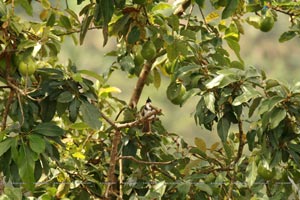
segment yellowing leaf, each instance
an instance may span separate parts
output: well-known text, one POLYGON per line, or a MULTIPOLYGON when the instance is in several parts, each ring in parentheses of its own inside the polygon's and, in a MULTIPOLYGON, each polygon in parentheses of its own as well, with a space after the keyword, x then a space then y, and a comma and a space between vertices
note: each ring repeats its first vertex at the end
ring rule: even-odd
POLYGON ((215 142, 215 143, 211 145, 210 150, 211 152, 216 150, 218 147, 220 143, 219 142, 215 142))
POLYGON ((72 154, 73 157, 79 159, 84 160, 85 159, 85 155, 80 152, 76 152, 72 154))
POLYGON ((206 150, 206 144, 204 140, 200 138, 196 137, 194 141, 195 145, 202 151, 205 152, 206 150))
POLYGON ((207 23, 208 23, 218 18, 219 16, 219 14, 215 12, 212 12, 208 14, 205 19, 207 23))
POLYGON ((105 93, 110 93, 114 92, 117 93, 121 93, 121 90, 119 88, 115 87, 109 87, 105 88, 101 88, 99 92, 99 96, 105 93))
POLYGON ((185 167, 183 173, 185 175, 189 175, 190 173, 190 171, 193 167, 198 166, 201 161, 202 160, 199 159, 195 160, 191 160, 185 167))

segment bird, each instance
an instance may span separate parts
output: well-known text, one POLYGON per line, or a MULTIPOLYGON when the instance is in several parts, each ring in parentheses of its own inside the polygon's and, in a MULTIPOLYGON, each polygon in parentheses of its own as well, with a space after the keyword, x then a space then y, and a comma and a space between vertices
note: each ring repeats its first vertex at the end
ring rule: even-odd
MULTIPOLYGON (((153 111, 152 102, 150 98, 148 97, 144 106, 142 107, 141 112, 141 116, 143 117, 147 115, 151 112, 153 111)), ((143 126, 142 132, 148 133, 151 132, 151 122, 155 117, 155 115, 152 115, 152 116, 148 118, 144 121, 143 126)))

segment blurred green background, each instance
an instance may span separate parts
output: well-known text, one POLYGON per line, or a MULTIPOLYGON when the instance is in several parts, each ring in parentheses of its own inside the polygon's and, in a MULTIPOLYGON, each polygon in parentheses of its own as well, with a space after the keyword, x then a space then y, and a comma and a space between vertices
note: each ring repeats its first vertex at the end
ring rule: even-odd
MULTIPOLYGON (((288 18, 282 14, 278 14, 279 21, 276 22, 274 27, 270 32, 266 33, 261 32, 244 22, 245 33, 241 38, 241 55, 247 65, 252 65, 262 69, 266 72, 267 77, 277 79, 284 82, 288 82, 292 84, 300 80, 299 78, 300 70, 298 66, 300 59, 300 40, 296 38, 284 43, 279 43, 278 38, 287 28, 289 24, 288 18)), ((200 127, 195 125, 193 116, 194 108, 198 101, 199 97, 194 97, 186 102, 181 108, 172 104, 166 97, 166 89, 169 83, 168 78, 163 77, 161 86, 158 90, 152 86, 146 86, 138 106, 142 106, 148 96, 152 99, 154 105, 163 109, 163 116, 160 117, 168 131, 175 132, 180 135, 188 142, 192 145, 195 137, 200 137, 205 139, 209 145, 217 139, 217 134, 209 132, 200 127)), ((88 69, 98 73, 106 72, 114 61, 114 57, 105 56, 105 54, 116 48, 115 38, 111 38, 105 47, 102 46, 102 34, 101 30, 88 31, 84 44, 80 46, 74 46, 73 41, 66 37, 64 44, 59 55, 60 62, 67 64, 69 58, 77 65, 78 69, 88 69)), ((114 95, 128 102, 129 100, 137 78, 131 78, 127 77, 126 73, 117 70, 112 76, 109 83, 113 86, 120 88, 122 92, 119 94, 114 95)), ((72 8, 76 8, 75 1, 74 4, 68 4, 72 8)), ((77 6, 76 10, 81 10, 77 6)))

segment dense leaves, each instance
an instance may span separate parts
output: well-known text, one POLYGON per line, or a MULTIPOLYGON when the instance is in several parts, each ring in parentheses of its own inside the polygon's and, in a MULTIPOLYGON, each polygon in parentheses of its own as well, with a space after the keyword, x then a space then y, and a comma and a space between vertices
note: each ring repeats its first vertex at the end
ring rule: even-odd
MULTIPOLYGON (((73 199, 121 198, 126 199, 263 199, 296 197, 299 179, 300 155, 299 121, 300 85, 286 85, 276 80, 267 78, 264 72, 245 63, 240 54, 240 39, 244 32, 244 26, 250 25, 264 32, 270 31, 276 23, 278 12, 290 16, 289 27, 279 38, 280 42, 288 41, 299 35, 299 3, 295 1, 259 1, 215 0, 177 1, 173 4, 162 0, 116 0, 76 1, 83 8, 78 14, 66 4, 66 9, 48 0, 34 1, 18 0, 0 2, 0 111, 2 116, 0 138, 0 159, 1 181, 5 181, 2 198, 19 199, 33 197, 44 199, 60 198, 73 199), (201 136, 195 138, 195 144, 190 146, 178 136, 165 130, 158 117, 151 119, 151 133, 142 132, 144 120, 140 115, 136 106, 145 84, 152 84, 159 89, 163 75, 170 79, 166 92, 166 100, 180 107, 193 96, 198 99, 194 113, 195 123, 217 134, 221 140, 209 146, 201 136), (116 61, 107 74, 99 74, 86 70, 77 70, 75 63, 71 62, 66 66, 57 63, 57 57, 65 37, 71 37, 75 43, 83 44, 87 33, 90 29, 102 29, 104 45, 113 37, 117 38, 117 48, 108 54, 115 57, 116 61), (125 71, 130 77, 139 77, 132 98, 135 102, 128 103, 112 95, 120 89, 108 84, 110 76, 116 69, 125 71), (206 17, 203 11, 208 7, 212 9, 206 17), (33 18, 22 17, 21 9, 27 14, 33 18), (245 153, 246 146, 250 152, 245 153)), ((157 109, 155 115, 161 112, 157 109)))

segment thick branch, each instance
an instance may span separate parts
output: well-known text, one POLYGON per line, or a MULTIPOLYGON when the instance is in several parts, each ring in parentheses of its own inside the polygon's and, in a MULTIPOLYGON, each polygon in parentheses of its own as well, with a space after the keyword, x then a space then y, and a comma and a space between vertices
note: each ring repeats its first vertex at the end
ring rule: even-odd
POLYGON ((135 108, 139 100, 143 89, 147 78, 151 70, 152 65, 154 61, 147 61, 144 65, 142 70, 140 74, 137 82, 133 92, 131 98, 129 102, 129 107, 134 108, 135 108))
POLYGON ((108 198, 110 193, 112 192, 111 189, 112 185, 116 182, 115 172, 115 168, 118 158, 118 146, 121 140, 121 132, 118 130, 116 130, 115 133, 112 143, 112 147, 111 151, 110 156, 111 157, 110 164, 108 172, 108 178, 107 176, 108 182, 108 183, 105 194, 105 197, 108 198))

